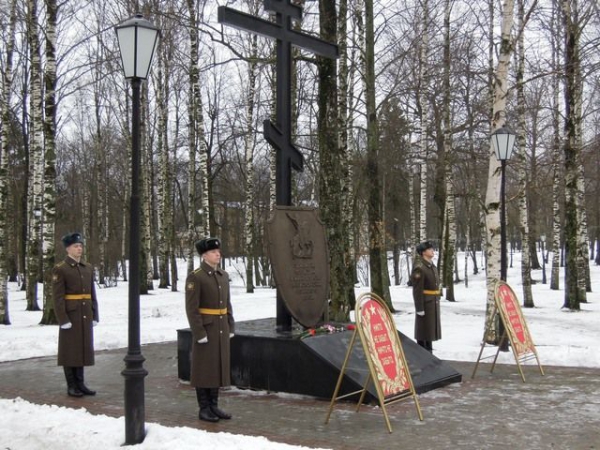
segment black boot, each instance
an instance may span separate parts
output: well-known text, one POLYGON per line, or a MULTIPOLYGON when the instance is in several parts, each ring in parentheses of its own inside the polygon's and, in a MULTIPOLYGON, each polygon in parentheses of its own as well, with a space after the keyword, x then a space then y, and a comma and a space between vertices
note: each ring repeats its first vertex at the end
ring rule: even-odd
POLYGON ((210 422, 219 422, 219 417, 214 414, 210 406, 209 397, 210 393, 210 389, 206 388, 200 388, 196 387, 196 392, 198 403, 200 408, 199 413, 199 419, 210 422))
POLYGON ((96 395, 96 391, 89 389, 84 383, 84 367, 77 367, 73 369, 76 382, 76 385, 79 391, 84 395, 89 395, 91 396, 96 395))
POLYGON ((231 414, 225 412, 218 408, 218 404, 219 388, 210 388, 210 408, 215 415, 221 419, 225 419, 227 420, 232 418, 231 414))
POLYGON ((67 392, 69 396, 76 397, 82 397, 83 393, 79 389, 76 384, 75 376, 72 367, 63 366, 65 376, 67 383, 68 388, 67 392))

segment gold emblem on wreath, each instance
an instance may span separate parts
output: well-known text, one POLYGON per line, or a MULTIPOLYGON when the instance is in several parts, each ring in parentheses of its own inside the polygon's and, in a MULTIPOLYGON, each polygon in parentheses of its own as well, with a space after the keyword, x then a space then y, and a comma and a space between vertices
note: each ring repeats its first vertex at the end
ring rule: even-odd
POLYGON ((54 282, 58 281, 58 275, 54 274, 56 275, 53 275, 52 279, 54 282))
POLYGON ((189 282, 187 285, 187 289, 189 290, 193 290, 194 288, 194 284, 193 282, 189 282))

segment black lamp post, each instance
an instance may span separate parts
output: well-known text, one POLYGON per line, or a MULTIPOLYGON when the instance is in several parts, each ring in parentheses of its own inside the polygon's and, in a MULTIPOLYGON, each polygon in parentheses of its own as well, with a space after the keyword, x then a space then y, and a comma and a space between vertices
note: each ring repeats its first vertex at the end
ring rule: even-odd
POLYGON ((125 379, 125 443, 131 445, 143 442, 145 433, 144 379, 148 373, 143 366, 145 359, 142 355, 140 341, 140 306, 139 302, 140 284, 140 204, 139 185, 140 163, 140 87, 143 80, 147 79, 153 58, 159 39, 159 30, 138 14, 115 27, 125 78, 132 81, 132 155, 129 244, 129 294, 128 351, 124 359, 126 366, 122 373, 125 379))
POLYGON ((545 265, 546 261, 545 254, 545 245, 546 237, 543 233, 540 237, 541 244, 542 262, 542 284, 546 284, 547 283, 546 274, 546 269, 545 265))
POLYGON ((507 128, 501 127, 493 132, 491 136, 491 142, 495 152, 496 157, 501 163, 501 190, 500 194, 501 200, 500 218, 501 226, 501 264, 500 279, 505 282, 507 278, 507 260, 506 237, 506 219, 505 196, 505 175, 506 163, 512 154, 516 138, 516 134, 507 128))
MULTIPOLYGON (((506 282, 507 278, 506 218, 505 197, 505 177, 506 161, 511 157, 516 139, 516 135, 507 128, 501 127, 493 132, 491 136, 491 142, 497 158, 501 163, 501 190, 500 194, 501 200, 500 218, 501 226, 501 244, 500 279, 506 282)), ((501 343, 501 338, 504 334, 504 325, 499 318, 498 339, 498 344, 501 351, 508 351, 508 341, 504 339, 501 343)))

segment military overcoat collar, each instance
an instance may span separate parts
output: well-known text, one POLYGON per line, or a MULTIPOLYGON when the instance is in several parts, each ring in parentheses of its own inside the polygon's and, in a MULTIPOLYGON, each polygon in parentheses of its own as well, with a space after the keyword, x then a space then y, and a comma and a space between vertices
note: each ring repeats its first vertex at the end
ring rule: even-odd
POLYGON ((427 260, 421 256, 419 256, 420 259, 422 264, 427 267, 430 268, 433 266, 433 261, 429 261, 427 260))
POLYGON ((224 275, 220 267, 216 269, 215 269, 203 260, 201 264, 201 269, 209 275, 211 275, 211 276, 215 273, 220 275, 224 275))
POLYGON ((69 266, 74 267, 78 265, 78 264, 84 266, 85 266, 85 263, 81 260, 78 262, 69 256, 66 256, 65 261, 69 266))

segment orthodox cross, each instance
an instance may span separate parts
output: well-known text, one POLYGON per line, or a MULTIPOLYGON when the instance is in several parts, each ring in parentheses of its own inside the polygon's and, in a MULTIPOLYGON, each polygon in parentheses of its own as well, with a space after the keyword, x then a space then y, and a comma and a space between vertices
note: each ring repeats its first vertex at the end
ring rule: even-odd
MULTIPOLYGON (((267 119, 263 123, 265 139, 276 149, 276 205, 291 206, 291 169, 303 171, 303 157, 292 142, 291 95, 292 45, 309 50, 321 56, 334 59, 338 57, 338 50, 337 46, 315 37, 293 30, 293 21, 301 21, 302 9, 288 0, 264 0, 264 9, 277 15, 274 23, 224 6, 218 7, 218 21, 229 25, 267 37, 276 39, 276 124, 267 119)), ((276 322, 278 331, 290 331, 292 318, 278 290, 277 297, 277 315, 276 322)))
POLYGON ((290 0, 264 0, 264 10, 276 13, 276 21, 272 22, 226 7, 218 7, 218 21, 248 31, 267 37, 276 39, 276 123, 274 124, 268 119, 264 121, 264 138, 276 149, 276 205, 291 206, 291 169, 303 171, 303 156, 292 143, 291 128, 291 101, 292 45, 309 50, 321 56, 332 58, 337 58, 338 54, 337 46, 320 39, 292 29, 293 21, 301 21, 302 10, 299 6, 291 4, 290 0))

